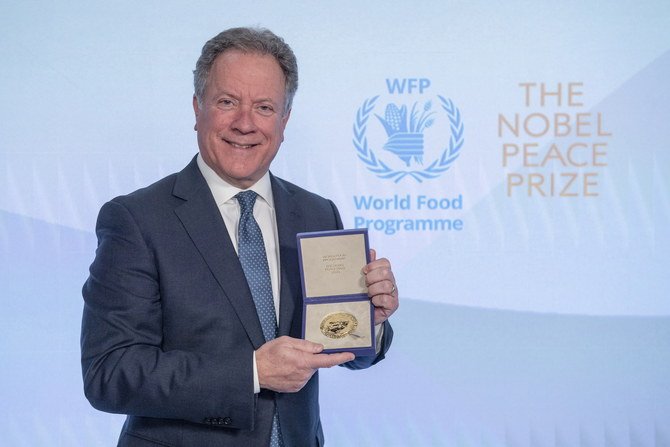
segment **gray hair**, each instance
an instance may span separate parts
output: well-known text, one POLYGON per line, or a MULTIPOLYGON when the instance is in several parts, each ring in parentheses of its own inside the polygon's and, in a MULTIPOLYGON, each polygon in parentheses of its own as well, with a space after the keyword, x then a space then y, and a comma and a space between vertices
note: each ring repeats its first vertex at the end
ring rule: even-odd
POLYGON ((284 73, 285 79, 285 114, 291 109, 293 98, 298 88, 298 70, 296 57, 290 47, 283 39, 267 29, 261 28, 245 28, 240 27, 226 30, 209 40, 203 47, 194 72, 194 83, 195 95, 199 104, 202 104, 209 72, 216 58, 227 50, 236 50, 246 53, 253 53, 273 56, 284 73))

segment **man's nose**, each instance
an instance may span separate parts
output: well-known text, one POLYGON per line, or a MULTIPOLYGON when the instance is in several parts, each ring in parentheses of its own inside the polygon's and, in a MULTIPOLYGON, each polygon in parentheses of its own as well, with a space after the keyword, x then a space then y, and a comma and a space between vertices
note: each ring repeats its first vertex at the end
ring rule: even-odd
POLYGON ((242 106, 237 109, 235 117, 232 124, 235 129, 243 133, 248 133, 253 132, 256 128, 253 113, 252 107, 248 107, 242 106))

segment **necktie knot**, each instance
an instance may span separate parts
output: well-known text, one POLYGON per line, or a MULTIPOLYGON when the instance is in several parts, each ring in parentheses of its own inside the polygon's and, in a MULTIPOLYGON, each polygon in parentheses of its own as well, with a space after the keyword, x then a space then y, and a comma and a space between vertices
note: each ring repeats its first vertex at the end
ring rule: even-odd
POLYGON ((251 190, 245 190, 247 191, 242 191, 238 193, 235 197, 236 197, 240 206, 241 214, 245 214, 251 212, 252 212, 257 197, 257 193, 251 190))

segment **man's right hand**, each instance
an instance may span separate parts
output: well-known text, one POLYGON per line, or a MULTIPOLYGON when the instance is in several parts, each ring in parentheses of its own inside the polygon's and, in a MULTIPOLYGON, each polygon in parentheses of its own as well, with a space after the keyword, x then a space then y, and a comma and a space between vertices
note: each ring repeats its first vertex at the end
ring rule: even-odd
POLYGON ((279 392, 296 392, 302 389, 318 368, 328 368, 354 360, 354 354, 346 352, 330 354, 322 354, 323 345, 305 340, 282 336, 264 344, 255 352, 260 387, 279 392))

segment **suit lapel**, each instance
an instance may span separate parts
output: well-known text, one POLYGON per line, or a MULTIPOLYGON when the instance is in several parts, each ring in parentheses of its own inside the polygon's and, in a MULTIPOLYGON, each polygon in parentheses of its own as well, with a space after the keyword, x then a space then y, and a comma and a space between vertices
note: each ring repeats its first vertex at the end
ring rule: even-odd
MULTIPOLYGON (((293 322, 294 316, 302 317, 302 287, 300 281, 296 234, 304 230, 304 221, 301 211, 293 197, 294 193, 286 183, 271 175, 272 189, 276 215, 280 252, 280 266, 281 276, 280 299, 279 335, 289 335, 293 322), (296 314, 296 305, 301 307, 296 314)), ((294 332, 293 336, 300 336, 294 332)))
POLYGON ((175 212, 218 283, 240 319, 252 343, 256 349, 264 343, 262 330, 244 274, 222 218, 210 190, 201 174, 194 158, 188 166, 178 174, 173 192, 175 196, 185 199, 184 203, 175 208, 175 212))

